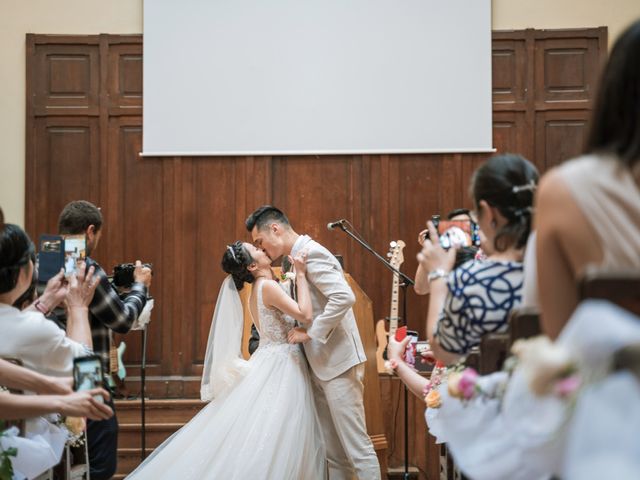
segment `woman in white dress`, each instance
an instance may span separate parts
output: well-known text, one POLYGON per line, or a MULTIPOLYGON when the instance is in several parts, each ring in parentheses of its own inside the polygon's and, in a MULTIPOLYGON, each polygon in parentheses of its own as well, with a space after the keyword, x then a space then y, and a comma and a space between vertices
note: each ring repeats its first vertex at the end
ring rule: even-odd
POLYGON ((205 358, 201 394, 203 401, 213 400, 187 424, 165 442, 139 467, 128 478, 136 480, 143 479, 179 478, 184 480, 229 479, 325 479, 326 457, 310 383, 307 364, 299 344, 288 344, 288 335, 297 322, 309 323, 311 319, 311 304, 305 273, 306 254, 302 253, 295 257, 297 304, 275 280, 267 255, 252 245, 238 241, 227 247, 222 262, 223 269, 230 274, 223 283, 217 302, 205 358), (241 342, 243 322, 242 306, 238 292, 245 283, 254 283, 248 307, 260 334, 260 345, 248 362, 241 358, 241 342))

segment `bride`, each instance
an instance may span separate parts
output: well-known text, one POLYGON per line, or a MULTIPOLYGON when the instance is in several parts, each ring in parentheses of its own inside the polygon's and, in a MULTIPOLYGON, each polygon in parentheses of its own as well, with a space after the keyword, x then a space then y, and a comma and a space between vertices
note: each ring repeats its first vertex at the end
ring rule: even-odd
POLYGON ((221 287, 215 310, 206 353, 201 389, 202 400, 211 402, 188 423, 156 449, 128 478, 134 480, 172 478, 199 480, 204 479, 325 479, 326 457, 310 383, 307 364, 299 344, 288 344, 287 336, 297 321, 303 324, 311 322, 312 308, 306 277, 306 252, 295 256, 297 304, 274 279, 269 257, 251 244, 238 241, 227 247, 222 260, 222 269, 229 274, 221 287), (260 335, 260 345, 248 362, 241 358, 241 342, 243 323, 242 305, 238 292, 245 283, 254 283, 248 307, 260 335))

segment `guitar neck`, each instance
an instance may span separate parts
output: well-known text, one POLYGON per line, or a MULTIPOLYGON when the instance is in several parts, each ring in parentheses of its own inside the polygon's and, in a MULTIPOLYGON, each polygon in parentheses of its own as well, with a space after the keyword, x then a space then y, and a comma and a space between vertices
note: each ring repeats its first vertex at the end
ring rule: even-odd
POLYGON ((392 288, 391 303, 389 325, 389 335, 394 336, 398 327, 398 318, 399 285, 399 275, 394 273, 393 277, 392 288))

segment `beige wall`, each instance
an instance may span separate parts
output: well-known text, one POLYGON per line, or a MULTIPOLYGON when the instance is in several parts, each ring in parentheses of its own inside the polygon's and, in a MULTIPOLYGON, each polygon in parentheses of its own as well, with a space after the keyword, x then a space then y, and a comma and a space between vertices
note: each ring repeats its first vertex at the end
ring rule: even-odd
MULTIPOLYGON (((142 33, 142 0, 0 0, 0 115, 0 203, 8 221, 20 224, 24 223, 25 171, 25 33, 57 34, 142 33)), ((573 28, 605 26, 609 27, 609 40, 613 39, 632 21, 640 16, 640 0, 493 0, 493 30, 532 28, 573 28)))

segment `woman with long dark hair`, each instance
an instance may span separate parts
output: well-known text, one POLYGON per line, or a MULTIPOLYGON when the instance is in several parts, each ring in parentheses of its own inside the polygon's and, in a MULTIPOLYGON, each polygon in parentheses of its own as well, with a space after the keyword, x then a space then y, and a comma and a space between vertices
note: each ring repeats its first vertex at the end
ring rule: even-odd
POLYGON ((584 155, 561 165, 547 173, 541 182, 536 211, 538 287, 544 332, 553 338, 559 334, 578 304, 578 281, 588 268, 609 269, 640 269, 640 20, 632 24, 616 41, 602 75, 591 122, 591 129, 584 155))

